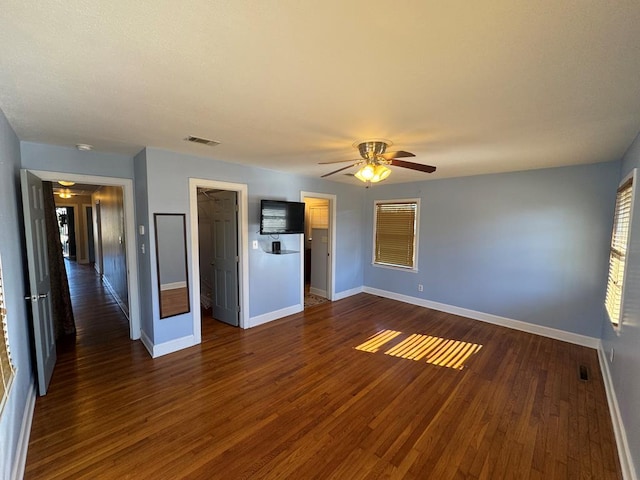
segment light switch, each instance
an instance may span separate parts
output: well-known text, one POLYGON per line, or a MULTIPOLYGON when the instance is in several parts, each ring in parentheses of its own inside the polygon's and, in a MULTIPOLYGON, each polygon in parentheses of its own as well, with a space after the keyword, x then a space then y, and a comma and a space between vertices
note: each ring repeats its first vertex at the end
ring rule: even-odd
POLYGON ((258 249, 258 241, 256 240, 255 239, 252 243, 252 248, 254 249, 258 249))
POLYGON ((145 229, 144 225, 139 225, 139 233, 141 236, 145 234, 145 229))

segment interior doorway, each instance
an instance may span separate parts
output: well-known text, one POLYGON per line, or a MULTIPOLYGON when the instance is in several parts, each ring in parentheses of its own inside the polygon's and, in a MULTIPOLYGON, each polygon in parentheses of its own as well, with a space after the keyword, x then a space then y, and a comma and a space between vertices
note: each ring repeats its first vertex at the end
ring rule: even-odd
POLYGON ((202 335, 202 309, 211 311, 214 318, 224 322, 244 328, 249 328, 248 269, 248 219, 247 206, 248 188, 246 184, 241 184, 202 179, 190 178, 189 182, 190 202, 190 235, 191 241, 190 280, 193 310, 194 332, 195 343, 200 343, 202 335))
POLYGON ((237 191, 232 191, 199 187, 197 191, 198 207, 198 242, 199 246, 200 286, 201 308, 214 319, 235 326, 239 326, 239 283, 238 222, 237 191))
POLYGON ((301 239, 301 250, 303 254, 302 270, 301 302, 306 308, 327 301, 333 300, 335 293, 335 261, 333 253, 335 249, 335 213, 336 195, 308 192, 301 192, 301 199, 305 204, 305 234, 301 239))
POLYGON ((62 248, 63 256, 71 260, 76 260, 75 225, 75 216, 73 207, 63 206, 56 206, 56 217, 58 228, 58 235, 62 248))
MULTIPOLYGON (((117 286, 105 281, 105 285, 113 291, 119 292, 119 305, 129 320, 129 339, 136 340, 140 338, 140 324, 136 235, 134 209, 133 180, 129 179, 46 171, 30 171, 42 181, 50 181, 56 184, 60 180, 76 183, 67 189, 93 186, 93 192, 98 186, 102 186, 109 191, 112 197, 107 203, 117 204, 117 208, 113 208, 111 220, 107 219, 111 224, 118 225, 118 229, 111 229, 108 233, 102 231, 101 225, 105 220, 103 215, 102 221, 99 214, 90 216, 94 223, 93 231, 98 230, 99 235, 94 235, 94 256, 96 250, 100 250, 100 261, 102 265, 103 247, 102 236, 107 234, 111 236, 110 242, 113 246, 113 252, 108 253, 114 256, 119 255, 122 259, 122 266, 118 268, 119 276, 121 280, 117 286)), ((76 214, 75 219, 75 224, 82 222, 89 216, 76 214)), ((82 252, 80 259, 84 260, 89 255, 88 248, 81 248, 82 252)), ((81 230, 89 237, 89 225, 81 230)), ((80 245, 85 246, 85 242, 76 242, 76 249, 80 245)), ((104 280, 104 267, 99 273, 104 280)), ((96 270, 100 268, 96 258, 96 270)), ((76 230, 75 237, 80 233, 76 230)), ((111 215, 108 208, 107 213, 111 215)))

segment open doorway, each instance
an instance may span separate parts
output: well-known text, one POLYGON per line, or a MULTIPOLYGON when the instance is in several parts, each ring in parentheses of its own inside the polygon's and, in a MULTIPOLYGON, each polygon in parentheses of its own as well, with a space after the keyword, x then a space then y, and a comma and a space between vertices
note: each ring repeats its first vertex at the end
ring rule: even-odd
POLYGON ((233 326, 239 326, 239 274, 237 196, 237 191, 198 187, 197 191, 198 209, 198 234, 200 277, 200 301, 203 319, 208 318, 226 323, 233 326))
POLYGON ((302 288, 303 298, 302 302, 305 308, 317 305, 333 299, 334 293, 334 278, 335 266, 333 253, 335 248, 335 206, 336 200, 335 195, 307 192, 301 192, 301 199, 305 204, 305 234, 302 240, 301 251, 303 251, 303 284, 302 288))
POLYGON ((75 261, 76 257, 75 226, 75 217, 73 207, 56 205, 56 217, 58 228, 58 236, 61 244, 63 255, 66 258, 75 261))
POLYGON ((30 171, 41 180, 50 181, 56 186, 60 180, 74 185, 65 185, 65 196, 56 195, 60 202, 56 201, 56 207, 74 207, 74 215, 76 254, 77 263, 89 264, 93 255, 95 266, 105 286, 110 290, 119 306, 129 320, 129 338, 135 340, 140 338, 140 324, 136 246, 134 211, 133 181, 128 179, 45 171, 30 171), (93 248, 89 248, 89 238, 92 238, 93 248), (107 264, 114 271, 105 272, 107 264), (110 261, 102 262, 103 256, 110 261), (102 207, 102 213, 98 210, 98 206, 102 207))
POLYGON ((195 343, 201 342, 203 314, 217 320, 243 328, 248 328, 248 246, 247 185, 203 179, 191 178, 189 182, 190 206, 191 265, 190 265, 192 305, 201 307, 193 309, 195 343))
POLYGON ((129 292, 127 275, 126 228, 124 222, 124 194, 122 186, 116 186, 80 183, 63 180, 60 187, 60 181, 52 184, 61 243, 65 260, 79 264, 91 265, 99 275, 102 282, 125 315, 129 318, 129 292), (94 217, 93 213, 94 208, 103 212, 94 217), (98 262, 95 258, 96 250, 98 254, 98 262))

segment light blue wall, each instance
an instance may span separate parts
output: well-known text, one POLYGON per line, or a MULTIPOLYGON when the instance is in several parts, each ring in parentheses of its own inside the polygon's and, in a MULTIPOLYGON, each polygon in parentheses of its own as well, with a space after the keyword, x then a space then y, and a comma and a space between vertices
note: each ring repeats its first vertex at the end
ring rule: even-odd
MULTIPOLYGON (((626 431, 631 457, 636 462, 635 470, 640 473, 640 415, 638 409, 640 405, 640 243, 640 189, 636 184, 636 195, 634 203, 630 237, 630 248, 628 252, 626 283, 624 289, 622 324, 619 334, 615 332, 607 318, 603 323, 602 337, 603 345, 617 398, 621 417, 626 431), (612 347, 615 351, 614 361, 609 360, 612 347)), ((620 181, 635 168, 640 168, 640 134, 635 140, 623 158, 622 171, 618 179, 620 181)), ((637 173, 635 181, 640 183, 640 177, 637 173)))
POLYGON ((0 255, 2 262, 9 340, 13 362, 17 370, 7 403, 4 408, 0 422, 0 473, 3 479, 9 477, 14 467, 21 429, 29 394, 35 383, 31 365, 29 323, 26 304, 23 298, 25 294, 25 281, 23 265, 24 249, 24 233, 21 207, 19 179, 20 159, 20 142, 0 109, 0 226, 0 255))
MULTIPOLYGON (((364 189, 324 180, 292 175, 264 169, 255 168, 152 148, 146 148, 146 165, 148 200, 148 222, 152 222, 153 213, 187 213, 188 261, 192 266, 191 239, 189 217, 189 194, 188 183, 190 177, 236 183, 248 184, 248 243, 258 239, 261 248, 257 250, 249 249, 249 280, 250 318, 299 305, 301 254, 274 256, 263 251, 270 249, 271 237, 259 234, 259 205, 262 198, 300 201, 300 191, 337 194, 337 210, 336 293, 360 287, 363 279, 362 273, 361 208, 364 189)), ((152 260, 150 266, 152 280, 148 286, 152 293, 152 306, 154 322, 153 341, 157 344, 193 334, 192 313, 159 320, 157 301, 156 266, 152 260)), ((281 235, 282 249, 300 250, 299 235, 281 235)), ((149 236, 151 259, 155 258, 154 240, 149 236)))
POLYGON ((136 231, 138 272, 139 283, 140 305, 141 330, 149 339, 153 339, 153 314, 151 285, 152 281, 150 243, 152 239, 151 231, 152 225, 149 219, 146 162, 146 149, 144 149, 134 157, 134 172, 135 176, 134 183, 136 216, 138 232, 136 231), (140 234, 140 226, 144 227, 144 234, 140 234))
POLYGON ((37 170, 121 178, 133 179, 134 170, 132 156, 94 151, 80 151, 74 148, 29 142, 21 142, 21 158, 22 168, 37 170))
POLYGON ((368 192, 365 210, 366 232, 372 232, 374 199, 421 198, 418 273, 412 273, 371 266, 372 238, 370 234, 366 238, 365 285, 401 294, 598 338, 601 330, 613 205, 621 165, 617 162, 591 165, 449 179, 407 184, 373 186, 368 192), (424 292, 418 292, 417 284, 424 284, 424 292))

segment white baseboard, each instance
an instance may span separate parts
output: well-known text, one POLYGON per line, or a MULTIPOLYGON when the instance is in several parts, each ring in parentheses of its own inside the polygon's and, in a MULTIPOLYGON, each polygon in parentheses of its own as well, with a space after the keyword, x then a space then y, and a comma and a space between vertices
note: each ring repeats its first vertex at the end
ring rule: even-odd
POLYGON ((363 292, 416 305, 493 324, 543 336, 591 348, 597 349, 600 344, 600 339, 569 332, 553 328, 538 325, 463 308, 409 296, 365 286, 363 292))
POLYGON ((103 274, 102 278, 103 282, 107 289, 114 298, 116 302, 128 320, 130 321, 128 307, 120 298, 116 292, 111 285, 107 278, 103 274))
POLYGON ((299 304, 293 306, 282 309, 253 317, 249 318, 249 324, 247 328, 249 328, 264 324, 284 317, 290 315, 298 313, 304 310, 303 305, 299 304))
POLYGON ((151 354, 152 358, 156 358, 165 355, 193 346, 197 344, 194 335, 190 335, 166 342, 159 344, 154 344, 148 336, 143 330, 141 333, 141 340, 147 351, 151 354))
POLYGON ((633 458, 631 454, 623 421, 621 415, 612 379, 606 354, 601 343, 597 350, 600 365, 603 376, 604 384, 614 431, 621 468, 624 480, 638 480, 633 462, 633 458))
POLYGON ((144 330, 141 330, 141 334, 140 339, 143 344, 148 352, 151 356, 153 359, 153 343, 144 330))
POLYGON ((309 289, 309 293, 326 298, 327 298, 327 294, 326 290, 322 290, 314 287, 310 287, 309 289))
POLYGON ((160 289, 162 291, 177 289, 182 288, 186 288, 187 286, 187 282, 185 281, 181 281, 179 282, 175 282, 163 284, 161 284, 160 289))
POLYGON ((363 287, 359 287, 339 292, 337 292, 334 296, 333 300, 335 301, 343 299, 363 292, 364 291, 363 287))
POLYGON ((35 382, 32 382, 28 391, 27 394, 25 409, 23 416, 19 438, 11 475, 11 480, 21 480, 24 476, 25 468, 31 428, 35 406, 36 398, 36 387, 35 382))

